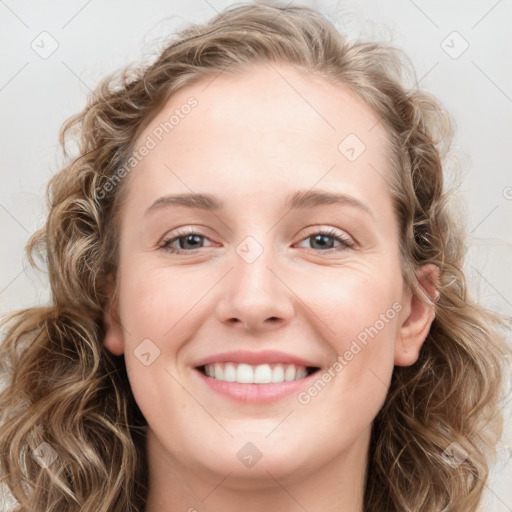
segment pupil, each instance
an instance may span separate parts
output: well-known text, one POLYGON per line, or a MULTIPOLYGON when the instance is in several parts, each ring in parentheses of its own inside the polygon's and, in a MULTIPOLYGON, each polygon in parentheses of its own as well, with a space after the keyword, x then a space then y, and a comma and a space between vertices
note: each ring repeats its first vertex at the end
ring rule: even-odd
POLYGON ((332 241, 331 244, 325 243, 325 240, 322 244, 321 239, 324 238, 322 239, 328 238, 332 238, 328 235, 325 235, 319 234, 314 236, 314 241, 315 243, 319 241, 320 241, 320 248, 325 248, 326 246, 330 246, 327 248, 332 248, 332 241))
POLYGON ((197 243, 200 238, 201 238, 200 235, 190 234, 192 235, 188 235, 182 238, 182 240, 184 239, 185 241, 183 245, 181 242, 180 244, 180 248, 185 249, 184 245, 186 246, 188 243, 192 241, 192 247, 193 249, 194 240, 194 238, 197 243))

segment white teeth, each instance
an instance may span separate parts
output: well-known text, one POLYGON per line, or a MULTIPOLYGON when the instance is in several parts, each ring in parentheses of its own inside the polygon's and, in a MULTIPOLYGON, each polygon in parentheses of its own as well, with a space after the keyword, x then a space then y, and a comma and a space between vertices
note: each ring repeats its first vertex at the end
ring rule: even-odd
POLYGON ((235 365, 230 363, 227 363, 224 368, 224 380, 230 382, 235 382, 237 378, 237 371, 235 365))
POLYGON ((229 382, 248 383, 260 384, 290 382, 296 380, 303 379, 308 375, 306 367, 292 364, 285 365, 279 364, 264 364, 253 366, 243 363, 239 364, 233 363, 218 363, 205 365, 205 374, 212 378, 229 382))
POLYGON ((278 364, 273 368, 272 375, 272 382, 275 383, 280 383, 284 381, 284 370, 282 365, 278 364))
POLYGON ((236 381, 239 383, 254 383, 254 374, 253 370, 251 366, 247 364, 239 364, 237 368, 236 375, 236 381))
POLYGON ((272 380, 272 370, 268 364, 264 364, 256 367, 254 374, 254 383, 262 384, 265 383, 270 383, 272 380))

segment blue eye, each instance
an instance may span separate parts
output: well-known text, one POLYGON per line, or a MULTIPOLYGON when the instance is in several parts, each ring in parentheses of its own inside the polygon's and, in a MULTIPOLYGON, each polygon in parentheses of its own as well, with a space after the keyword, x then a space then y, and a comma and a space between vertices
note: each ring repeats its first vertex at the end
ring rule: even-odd
POLYGON ((321 248, 319 250, 313 247, 312 251, 329 252, 336 252, 354 247, 354 243, 347 237, 340 234, 334 229, 312 234, 302 240, 311 240, 310 244, 315 244, 321 248), (337 248, 333 246, 336 241, 340 244, 337 248), (329 241, 330 238, 333 241, 329 241))
MULTIPOLYGON (((354 242, 334 229, 314 233, 304 238, 301 242, 308 240, 312 240, 311 244, 316 244, 320 248, 312 248, 307 252, 322 252, 326 253, 337 252, 354 247, 354 242), (333 247, 336 242, 340 243, 337 247, 333 247)), ((201 248, 201 242, 208 239, 205 235, 196 231, 178 232, 174 237, 163 241, 159 248, 165 251, 176 254, 186 254, 194 253, 201 248), (178 247, 175 246, 177 241, 178 247)))
POLYGON ((192 231, 185 233, 179 233, 174 237, 170 239, 164 241, 160 248, 169 252, 173 253, 182 254, 191 252, 200 248, 198 245, 202 239, 207 239, 205 236, 197 232, 192 231), (179 248, 173 247, 171 246, 177 241, 179 248))

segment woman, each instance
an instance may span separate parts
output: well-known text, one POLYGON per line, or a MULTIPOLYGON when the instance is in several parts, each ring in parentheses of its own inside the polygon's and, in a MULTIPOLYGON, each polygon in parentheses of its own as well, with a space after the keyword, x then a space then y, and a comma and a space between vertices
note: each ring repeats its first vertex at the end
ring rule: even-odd
POLYGON ((467 297, 462 266, 464 236, 448 209, 442 163, 453 129, 438 100, 404 85, 405 64, 397 51, 382 44, 347 41, 328 21, 311 9, 262 3, 232 7, 202 26, 187 28, 151 65, 106 78, 85 109, 62 127, 61 142, 78 127, 81 153, 50 181, 47 225, 28 241, 29 254, 40 248, 49 268, 53 305, 17 312, 9 321, 0 358, 11 379, 0 396, 2 473, 23 511, 267 511, 477 511, 487 477, 490 455, 499 437, 504 354, 509 352, 499 328, 506 322, 467 297))

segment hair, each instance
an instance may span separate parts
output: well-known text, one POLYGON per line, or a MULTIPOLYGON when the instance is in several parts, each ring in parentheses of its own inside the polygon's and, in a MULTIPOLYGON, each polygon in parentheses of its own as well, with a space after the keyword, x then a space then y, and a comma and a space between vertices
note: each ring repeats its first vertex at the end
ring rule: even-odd
POLYGON ((45 225, 31 236, 25 248, 32 266, 37 255, 47 268, 51 290, 50 305, 16 311, 3 319, 4 340, 0 348, 1 367, 8 382, 0 395, 0 469, 5 483, 18 503, 16 511, 57 512, 108 510, 122 512, 144 510, 148 489, 145 438, 148 425, 132 395, 123 356, 115 356, 102 345, 105 336, 104 313, 114 299, 107 286, 116 277, 118 257, 119 212, 128 187, 118 174, 132 154, 135 140, 174 93, 200 80, 211 79, 222 72, 237 73, 260 64, 287 63, 301 71, 349 88, 376 113, 389 135, 389 183, 399 227, 403 276, 410 289, 427 301, 414 272, 425 263, 439 268, 438 299, 429 303, 435 309, 435 319, 415 365, 394 368, 386 400, 373 422, 364 492, 364 512, 477 511, 488 476, 489 466, 502 431, 501 392, 505 382, 504 355, 509 353, 504 334, 506 319, 470 299, 463 270, 465 230, 448 207, 451 196, 443 182, 443 169, 453 134, 453 121, 436 98, 405 82, 411 72, 408 59, 391 44, 350 40, 319 12, 304 6, 283 6, 272 1, 233 5, 205 24, 189 26, 173 37, 152 63, 128 66, 106 77, 89 97, 84 110, 65 121, 59 136, 67 164, 49 180, 47 191, 48 213, 45 225), (43 468, 31 455, 37 449, 56 454, 58 461, 43 468), (75 142, 76 155, 68 154, 68 142, 75 142))

